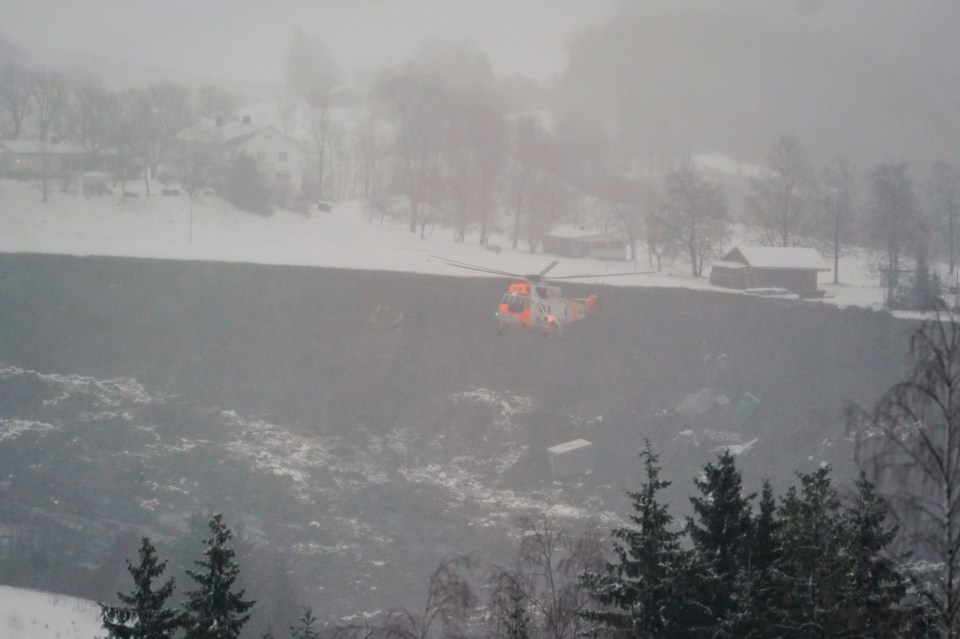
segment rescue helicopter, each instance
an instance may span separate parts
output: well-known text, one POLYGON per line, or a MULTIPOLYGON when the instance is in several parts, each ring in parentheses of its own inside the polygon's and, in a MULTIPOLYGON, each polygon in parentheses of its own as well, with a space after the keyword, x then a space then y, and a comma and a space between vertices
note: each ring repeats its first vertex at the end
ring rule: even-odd
POLYGON ((640 271, 613 273, 568 275, 546 278, 547 273, 560 263, 556 259, 536 274, 517 274, 435 256, 429 256, 443 260, 450 266, 522 280, 510 284, 507 291, 502 297, 494 316, 497 321, 497 333, 501 335, 508 329, 519 328, 532 328, 542 331, 545 338, 554 339, 562 336, 565 325, 583 319, 597 308, 598 298, 593 293, 584 299, 564 298, 554 281, 646 274, 640 271))

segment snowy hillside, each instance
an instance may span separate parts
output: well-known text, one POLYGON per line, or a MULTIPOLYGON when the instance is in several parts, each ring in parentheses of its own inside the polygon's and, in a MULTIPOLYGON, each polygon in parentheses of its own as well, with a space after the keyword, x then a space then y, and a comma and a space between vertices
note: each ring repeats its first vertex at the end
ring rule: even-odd
MULTIPOLYGON (((367 212, 363 202, 347 202, 336 205, 331 212, 312 211, 307 214, 282 210, 267 218, 238 211, 230 203, 210 194, 192 200, 187 196, 144 196, 142 183, 130 183, 126 188, 140 196, 127 199, 116 195, 88 199, 79 194, 52 190, 45 205, 35 184, 0 179, 0 252, 111 256, 260 263, 412 272, 457 276, 480 276, 477 272, 453 268, 430 255, 437 255, 510 272, 539 272, 553 257, 510 249, 509 238, 494 235, 491 244, 503 248, 499 253, 477 246, 475 236, 463 244, 454 243, 452 231, 428 228, 426 240, 408 232, 404 220, 386 220, 383 225, 367 212)), ((821 274, 821 288, 826 291, 826 303, 881 308, 883 293, 869 267, 869 258, 845 257, 841 263, 841 286, 830 285, 830 273, 821 274)), ((706 278, 691 278, 686 264, 680 261, 665 268, 664 273, 611 278, 607 285, 725 290, 711 286, 706 278)), ((633 265, 586 259, 562 260, 554 275, 628 271, 633 265)), ((636 268, 649 269, 643 258, 636 268)))
POLYGON ((0 586, 0 636, 4 639, 91 639, 103 634, 99 618, 99 607, 95 602, 57 594, 0 586))

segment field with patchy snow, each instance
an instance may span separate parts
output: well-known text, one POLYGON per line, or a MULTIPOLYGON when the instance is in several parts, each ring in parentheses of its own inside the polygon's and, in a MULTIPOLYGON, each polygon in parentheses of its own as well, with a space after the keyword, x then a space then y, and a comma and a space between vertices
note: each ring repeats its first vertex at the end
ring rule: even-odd
MULTIPOLYGON (((45 206, 30 184, 0 181, 0 464, 7 474, 0 489, 16 507, 4 523, 46 530, 57 542, 57 558, 21 584, 105 598, 125 587, 122 557, 133 556, 138 534, 156 536, 178 579, 198 553, 197 516, 219 509, 242 530, 243 558, 263 619, 287 619, 308 604, 327 620, 419 602, 424 575, 445 555, 468 552, 483 564, 508 561, 515 548, 516 518, 542 512, 567 525, 608 527, 623 519, 629 503, 622 491, 637 487, 636 453, 646 438, 662 453, 667 474, 677 481, 669 497, 680 510, 700 464, 726 447, 740 455, 748 483, 770 476, 783 487, 797 470, 829 462, 849 472, 849 447, 841 417, 845 399, 869 403, 893 381, 904 359, 906 325, 888 314, 844 305, 876 306, 880 295, 864 262, 844 265, 857 286, 823 287, 836 296, 821 302, 760 298, 724 291, 682 274, 640 275, 568 287, 576 295, 601 291, 602 313, 570 327, 560 344, 521 334, 496 337, 489 314, 505 283, 498 277, 437 277, 476 274, 449 267, 433 254, 510 271, 540 271, 549 256, 455 244, 441 228, 421 240, 399 222, 370 220, 360 203, 341 203, 329 213, 278 212, 268 219, 242 213, 215 197, 162 196, 90 199, 58 191, 45 206), (748 391, 762 401, 756 416, 715 414, 696 424, 678 423, 674 410, 686 395, 706 386, 735 399, 748 391), (594 442, 599 461, 594 472, 560 481, 550 477, 545 448, 578 437, 594 442)), ((623 270, 623 264, 564 259, 556 274, 623 270)))
POLYGON ((828 462, 848 473, 849 451, 841 417, 844 400, 871 401, 893 380, 905 349, 905 326, 884 312, 669 288, 606 287, 600 314, 572 326, 557 344, 528 333, 497 336, 487 318, 488 303, 502 292, 501 280, 268 265, 16 254, 0 256, 0 464, 9 475, 0 485, 9 502, 27 507, 12 524, 46 527, 57 542, 58 558, 23 584, 103 598, 124 587, 122 557, 132 556, 141 531, 157 537, 176 577, 196 558, 202 533, 190 519, 216 508, 243 529, 244 563, 257 578, 246 583, 269 617, 295 605, 313 605, 327 619, 418 602, 425 573, 445 555, 469 552, 483 565, 508 561, 515 548, 516 519, 542 512, 565 525, 609 527, 624 517, 629 504, 623 491, 637 487, 636 453, 648 438, 663 455, 666 473, 677 480, 669 499, 681 509, 699 466, 725 447, 738 451, 749 483, 771 476, 780 487, 792 481, 792 471, 828 462), (674 411, 687 393, 712 387, 734 399, 749 391, 763 403, 750 420, 719 413, 694 424, 678 423, 674 411), (595 443, 599 462, 593 473, 561 480, 551 478, 545 448, 580 437, 595 443))

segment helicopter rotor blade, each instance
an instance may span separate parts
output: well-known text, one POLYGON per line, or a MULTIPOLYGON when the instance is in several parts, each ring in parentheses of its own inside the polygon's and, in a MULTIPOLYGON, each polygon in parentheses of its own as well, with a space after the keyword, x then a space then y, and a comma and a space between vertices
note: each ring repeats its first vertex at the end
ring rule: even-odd
POLYGON ((635 271, 633 272, 607 273, 586 274, 552 277, 551 280, 585 279, 586 278, 600 278, 621 276, 634 275, 641 275, 652 274, 654 271, 635 271))
POLYGON ((450 262, 448 265, 468 270, 472 270, 484 273, 497 275, 517 278, 520 279, 526 279, 521 275, 516 275, 489 269, 462 264, 458 264, 450 262))
POLYGON ((507 272, 481 266, 471 264, 437 256, 429 255, 429 257, 445 261, 448 265, 467 269, 510 277, 519 278, 523 279, 525 276, 521 274, 507 272))
POLYGON ((541 270, 539 274, 541 277, 543 276, 552 269, 559 264, 559 261, 554 260, 553 262, 552 262, 542 270, 541 270))

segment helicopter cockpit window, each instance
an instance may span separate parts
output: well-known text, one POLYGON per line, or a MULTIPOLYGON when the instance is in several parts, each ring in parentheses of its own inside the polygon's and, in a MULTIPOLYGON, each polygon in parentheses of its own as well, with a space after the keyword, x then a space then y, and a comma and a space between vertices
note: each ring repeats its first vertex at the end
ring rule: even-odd
POLYGON ((518 313, 523 311, 526 308, 528 300, 527 296, 510 294, 505 294, 501 300, 501 304, 507 304, 509 311, 518 313))

